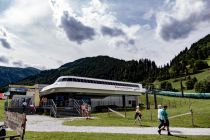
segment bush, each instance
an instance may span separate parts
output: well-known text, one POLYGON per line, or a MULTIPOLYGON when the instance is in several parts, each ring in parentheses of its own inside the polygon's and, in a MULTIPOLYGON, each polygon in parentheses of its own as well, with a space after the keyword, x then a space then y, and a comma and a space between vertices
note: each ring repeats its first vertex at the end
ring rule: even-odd
POLYGON ((172 84, 170 82, 166 81, 162 82, 161 82, 160 86, 162 90, 163 89, 169 91, 173 89, 172 86, 172 84))
POLYGON ((198 59, 195 63, 194 69, 199 70, 201 70, 209 67, 206 61, 199 60, 198 59))
POLYGON ((192 78, 194 79, 190 79, 185 83, 188 90, 193 89, 195 84, 197 81, 196 77, 192 78))
POLYGON ((209 93, 210 91, 210 78, 208 77, 207 79, 200 81, 195 84, 195 91, 201 93, 209 93))

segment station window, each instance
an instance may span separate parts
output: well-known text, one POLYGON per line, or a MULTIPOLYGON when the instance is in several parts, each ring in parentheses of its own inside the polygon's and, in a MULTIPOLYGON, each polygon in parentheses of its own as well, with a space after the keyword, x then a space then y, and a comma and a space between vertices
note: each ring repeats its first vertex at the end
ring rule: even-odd
POLYGON ((139 87, 139 85, 130 84, 122 83, 110 82, 106 81, 92 80, 85 79, 71 78, 61 78, 57 81, 59 82, 64 81, 72 81, 76 82, 91 83, 99 84, 112 85, 120 86, 135 87, 139 87))
POLYGON ((63 78, 62 81, 68 81, 68 78, 63 78))

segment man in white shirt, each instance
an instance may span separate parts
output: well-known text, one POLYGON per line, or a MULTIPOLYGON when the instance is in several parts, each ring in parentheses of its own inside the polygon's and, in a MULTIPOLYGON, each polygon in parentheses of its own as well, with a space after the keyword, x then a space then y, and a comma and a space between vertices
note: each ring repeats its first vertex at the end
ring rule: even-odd
POLYGON ((160 129, 163 125, 164 127, 164 119, 163 121, 162 113, 161 113, 163 110, 162 105, 158 105, 158 119, 160 123, 158 127, 160 129))

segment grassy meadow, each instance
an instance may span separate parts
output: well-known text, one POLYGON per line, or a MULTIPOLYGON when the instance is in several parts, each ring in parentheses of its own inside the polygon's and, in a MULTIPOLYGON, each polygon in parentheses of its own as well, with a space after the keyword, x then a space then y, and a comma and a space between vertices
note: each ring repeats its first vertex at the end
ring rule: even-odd
MULTIPOLYGON (((194 113, 194 126, 192 126, 191 115, 188 115, 171 119, 170 120, 170 125, 173 127, 199 127, 210 128, 210 100, 196 99, 181 98, 169 97, 161 96, 157 96, 158 105, 159 104, 165 104, 169 106, 168 110, 169 116, 173 116, 189 112, 189 106, 191 105, 192 108, 194 113)), ((123 118, 113 113, 107 113, 109 112, 101 113, 96 113, 92 114, 93 117, 97 117, 95 119, 87 120, 82 120, 68 121, 64 122, 65 125, 78 126, 128 126, 132 127, 135 126, 139 126, 139 122, 134 125, 134 117, 135 111, 127 111, 126 114, 126 118, 123 118)), ((143 117, 141 122, 141 126, 148 127, 154 126, 158 126, 157 115, 157 109, 154 109, 154 107, 153 96, 149 96, 150 104, 150 110, 146 110, 145 108, 142 109, 143 117)), ((144 104, 145 104, 145 97, 143 94, 140 98, 140 102, 144 104)), ((120 113, 124 114, 124 111, 120 113)))
MULTIPOLYGON (((167 81, 171 83, 173 88, 174 88, 180 91, 181 89, 180 80, 182 80, 183 86, 186 87, 185 83, 186 83, 187 80, 183 80, 186 78, 184 77, 180 77, 178 78, 174 78, 167 80, 163 80, 166 81, 167 81)), ((210 68, 207 68, 208 69, 204 69, 200 71, 200 72, 196 74, 191 74, 191 76, 190 74, 191 78, 196 77, 198 81, 200 81, 207 78, 209 75, 210 77, 210 68)), ((160 83, 164 81, 160 81, 156 80, 154 83, 155 87, 158 88, 160 87, 160 83)), ((184 92, 190 93, 188 92, 195 92, 195 90, 194 89, 190 90, 187 90, 185 87, 184 92)), ((210 67, 210 57, 208 57, 205 61, 208 63, 209 67, 210 67)))
POLYGON ((200 139, 205 140, 209 140, 210 138, 209 136, 178 136, 156 135, 142 135, 124 134, 114 134, 96 133, 73 133, 55 132, 51 133, 47 132, 26 132, 26 134, 24 140, 47 140, 45 139, 52 140, 143 140, 158 140, 156 139, 165 140, 176 140, 180 139, 189 140, 196 140, 200 139))
MULTIPOLYGON (((174 78, 167 80, 163 80, 166 81, 167 81, 171 83, 173 88, 174 88, 180 91, 181 89, 180 81, 182 80, 182 82, 183 86, 186 87, 185 82, 186 84, 187 79, 185 80, 184 81, 185 77, 180 77, 178 78, 174 78)), ((209 75, 210 77, 210 68, 207 68, 208 69, 204 69, 200 71, 198 72, 200 73, 194 74, 189 75, 192 77, 190 78, 197 77, 195 78, 199 81, 206 79, 209 75)), ((156 80, 153 84, 154 84, 156 88, 159 88, 160 87, 160 83, 164 81, 160 81, 156 80)), ((195 90, 194 89, 190 90, 188 90, 185 88, 184 91, 185 92, 190 93, 188 92, 193 92, 194 94, 195 90)), ((210 57, 208 57, 208 58, 204 60, 208 63, 209 67, 210 67, 210 57)))
MULTIPOLYGON (((180 91, 181 90, 181 86, 180 81, 182 78, 182 83, 184 87, 186 87, 186 84, 185 84, 187 80, 183 80, 186 78, 184 77, 180 77, 180 78, 165 80, 166 81, 170 82, 172 85, 172 87, 180 91)), ((207 78, 209 75, 210 77, 210 68, 202 70, 200 73, 189 75, 192 77, 190 78, 196 77, 198 81, 200 81, 207 78)), ((161 81, 155 81, 154 84, 156 88, 159 88, 160 87, 160 83, 164 81, 159 82, 161 81)), ((193 90, 188 90, 185 88, 184 91, 185 92, 195 92, 194 88, 193 90)))
POLYGON ((4 110, 4 103, 5 101, 4 100, 0 100, 0 121, 3 121, 5 117, 4 110))
MULTIPOLYGON (((123 134, 116 134, 94 133, 79 133, 57 132, 34 132, 26 131, 26 134, 24 140, 43 140, 47 139, 52 140, 60 140, 58 139, 67 140, 99 140, 97 139, 104 140, 142 140, 140 139, 149 140, 154 140, 158 139, 163 140, 176 140, 180 139, 191 140, 195 140, 200 139, 205 140, 209 140, 210 138, 209 136, 183 136, 151 135, 145 135, 123 134)), ((169 107, 168 111, 170 116, 176 115, 181 113, 185 113, 189 111, 189 105, 191 104, 194 111, 195 117, 195 126, 192 126, 191 121, 191 117, 187 116, 176 118, 170 120, 171 126, 184 127, 206 127, 206 128, 210 127, 210 121, 209 123, 210 115, 210 100, 202 100, 194 99, 178 98, 161 96, 157 96, 158 104, 167 104, 169 107)), ((95 119, 87 120, 69 121, 65 122, 64 125, 87 126, 133 126, 134 118, 133 120, 134 115, 134 111, 128 111, 126 114, 128 118, 122 118, 118 116, 113 113, 95 113, 91 115, 97 118, 95 119)), ((150 110, 142 109, 143 116, 141 126, 147 127, 152 126, 158 126, 157 115, 157 111, 154 107, 153 100, 153 96, 149 96, 150 105, 151 109, 150 110)), ((1 122, 4 118, 4 114, 3 109, 4 100, 0 100, 0 105, 1 117, 0 115, 1 122)), ((140 102, 145 104, 145 97, 143 94, 140 98, 140 102)), ((8 134, 14 134, 14 132, 8 131, 8 134)), ((134 126, 139 127, 138 123, 134 126)), ((125 112, 120 112, 123 113, 125 112)))

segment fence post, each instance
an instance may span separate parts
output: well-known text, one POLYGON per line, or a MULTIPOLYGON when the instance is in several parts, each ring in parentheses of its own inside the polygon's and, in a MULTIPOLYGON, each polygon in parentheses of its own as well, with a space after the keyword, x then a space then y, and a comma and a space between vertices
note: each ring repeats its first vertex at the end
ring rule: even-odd
POLYGON ((190 109, 191 115, 192 126, 194 126, 194 117, 192 108, 190 109))
POLYGON ((127 115, 126 114, 126 106, 125 109, 125 119, 127 115))
POLYGON ((151 122, 153 120, 152 111, 151 109, 150 112, 151 122))
POLYGON ((184 96, 183 87, 182 80, 180 82, 181 90, 181 94, 183 98, 184 96))
POLYGON ((157 101, 156 92, 154 90, 154 99, 155 109, 157 109, 157 101))
POLYGON ((148 92, 146 92, 146 108, 147 110, 151 107, 149 107, 149 103, 148 92))
POLYGON ((170 100, 168 100, 169 106, 170 109, 170 100))

